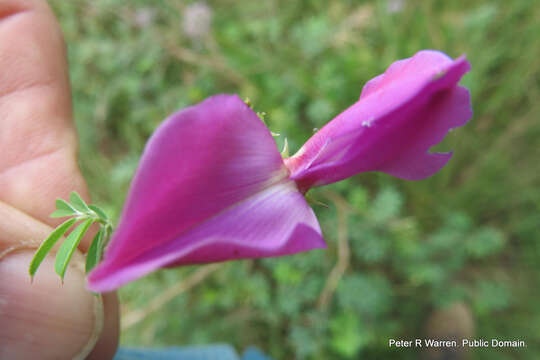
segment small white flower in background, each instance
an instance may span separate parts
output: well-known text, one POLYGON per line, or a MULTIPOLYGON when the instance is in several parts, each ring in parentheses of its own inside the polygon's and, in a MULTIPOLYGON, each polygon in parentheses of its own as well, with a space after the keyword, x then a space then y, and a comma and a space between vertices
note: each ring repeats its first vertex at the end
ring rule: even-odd
POLYGON ((134 22, 136 26, 140 28, 144 28, 152 24, 156 16, 156 11, 154 8, 144 7, 145 8, 140 8, 135 11, 134 18, 134 22))
POLYGON ((405 0, 387 0, 387 11, 390 13, 398 13, 402 11, 405 5, 405 0))
POLYGON ((194 40, 200 39, 206 36, 210 32, 210 28, 212 17, 212 9, 206 4, 202 2, 197 2, 186 7, 184 11, 183 18, 183 30, 185 34, 189 37, 194 40))

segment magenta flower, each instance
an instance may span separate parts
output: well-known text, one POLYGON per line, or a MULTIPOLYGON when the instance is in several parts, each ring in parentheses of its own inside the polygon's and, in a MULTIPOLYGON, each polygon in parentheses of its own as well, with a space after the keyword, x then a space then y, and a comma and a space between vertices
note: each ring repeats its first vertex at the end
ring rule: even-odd
POLYGON ((317 132, 293 157, 283 160, 270 132, 253 110, 235 95, 217 95, 170 116, 156 131, 147 144, 130 190, 120 222, 105 253, 104 261, 89 274, 89 288, 94 291, 109 291, 162 267, 284 255, 325 247, 320 227, 313 211, 303 196, 312 187, 332 183, 361 172, 380 171, 405 179, 418 180, 432 175, 444 166, 451 157, 450 153, 428 153, 429 148, 440 142, 450 129, 464 125, 472 115, 468 90, 456 84, 471 67, 464 57, 453 60, 437 51, 421 51, 411 58, 395 62, 381 75, 366 84, 358 101, 317 132))

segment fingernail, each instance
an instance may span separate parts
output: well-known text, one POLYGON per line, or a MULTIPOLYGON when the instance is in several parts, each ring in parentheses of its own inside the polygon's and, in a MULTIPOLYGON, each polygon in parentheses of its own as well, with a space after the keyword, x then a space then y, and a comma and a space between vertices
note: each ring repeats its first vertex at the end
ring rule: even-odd
POLYGON ((8 255, 0 260, 0 325, 0 359, 20 359, 35 358, 39 355, 39 359, 60 359, 83 358, 94 347, 99 331, 99 322, 102 318, 101 299, 86 290, 84 273, 78 266, 71 266, 66 273, 63 285, 54 271, 54 258, 50 256, 45 259, 37 272, 32 284, 27 270, 34 252, 20 251, 8 255))

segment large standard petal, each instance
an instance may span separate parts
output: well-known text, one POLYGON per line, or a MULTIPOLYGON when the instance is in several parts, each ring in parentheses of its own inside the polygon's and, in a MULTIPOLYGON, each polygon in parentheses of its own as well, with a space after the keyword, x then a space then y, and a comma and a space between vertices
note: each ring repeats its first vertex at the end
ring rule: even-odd
POLYGON ((99 266, 90 277, 91 281, 99 274, 106 277, 101 269, 112 265, 121 267, 177 238, 184 233, 240 202, 287 178, 288 172, 270 132, 254 112, 238 96, 221 95, 210 98, 197 105, 185 109, 169 117, 156 131, 147 144, 129 192, 122 216, 105 254, 105 263, 99 266))
POLYGON ((203 263, 245 258, 253 258, 286 255, 308 250, 325 247, 318 222, 312 210, 298 190, 294 182, 286 180, 270 187, 238 203, 191 229, 125 262, 114 261, 108 257, 89 277, 89 289, 100 292, 113 290, 154 270, 164 266, 203 263))
POLYGON ((338 181, 360 172, 371 171, 382 171, 404 179, 417 180, 431 175, 440 169, 450 158, 451 154, 432 154, 428 152, 430 147, 440 142, 450 129, 464 125, 472 115, 469 92, 456 84, 471 67, 464 57, 454 60, 437 51, 421 51, 411 58, 398 61, 391 65, 386 72, 366 84, 359 100, 320 130, 292 157, 284 161, 301 190, 338 181))

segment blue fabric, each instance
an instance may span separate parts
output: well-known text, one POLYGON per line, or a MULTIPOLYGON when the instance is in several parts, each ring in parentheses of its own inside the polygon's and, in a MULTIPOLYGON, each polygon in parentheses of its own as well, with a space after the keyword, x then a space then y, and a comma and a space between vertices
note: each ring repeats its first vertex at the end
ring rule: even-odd
POLYGON ((241 360, 234 349, 230 345, 218 344, 219 345, 183 347, 174 347, 147 349, 145 348, 120 348, 114 358, 114 360, 241 360))
POLYGON ((216 344, 216 345, 181 347, 153 348, 131 348, 121 347, 116 354, 113 360, 273 360, 266 356, 257 349, 253 347, 248 348, 240 358, 232 346, 225 344, 216 344))
POLYGON ((250 347, 245 351, 243 355, 242 360, 272 360, 271 358, 266 356, 261 352, 257 349, 253 347, 250 347))

